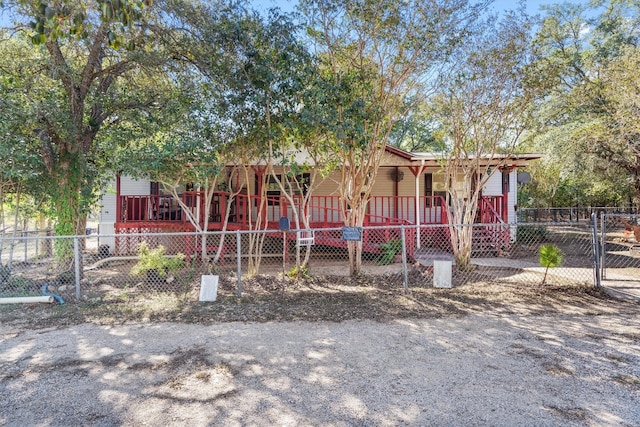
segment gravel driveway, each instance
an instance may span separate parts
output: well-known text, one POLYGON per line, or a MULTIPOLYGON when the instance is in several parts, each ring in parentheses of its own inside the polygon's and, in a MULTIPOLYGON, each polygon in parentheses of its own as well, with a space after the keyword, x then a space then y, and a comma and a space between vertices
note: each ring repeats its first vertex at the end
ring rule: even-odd
POLYGON ((400 425, 532 425, 640 425, 640 317, 636 315, 601 314, 597 315, 572 314, 535 316, 478 314, 457 318, 401 320, 380 323, 370 320, 335 322, 220 323, 208 326, 172 323, 140 323, 117 326, 82 325, 46 330, 25 330, 3 325, 0 342, 0 425, 72 426, 77 425, 227 425, 395 426, 400 425))

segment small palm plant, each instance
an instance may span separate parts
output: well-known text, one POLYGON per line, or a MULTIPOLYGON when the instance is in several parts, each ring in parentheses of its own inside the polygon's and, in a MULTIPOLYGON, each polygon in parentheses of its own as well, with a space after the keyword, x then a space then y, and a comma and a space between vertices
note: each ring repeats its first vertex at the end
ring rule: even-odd
POLYGON ((555 245, 551 244, 545 244, 540 247, 539 254, 539 261, 542 266, 546 268, 542 282, 543 286, 545 284, 549 268, 559 267, 563 263, 564 256, 563 252, 555 245))

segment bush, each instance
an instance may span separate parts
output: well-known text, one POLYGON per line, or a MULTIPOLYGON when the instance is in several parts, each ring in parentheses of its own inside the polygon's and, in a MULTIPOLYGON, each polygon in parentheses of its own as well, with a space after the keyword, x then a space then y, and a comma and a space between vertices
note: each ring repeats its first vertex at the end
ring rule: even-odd
POLYGON ((516 239, 518 243, 534 243, 542 241, 547 237, 548 231, 546 227, 542 226, 524 225, 517 226, 516 239))
POLYGON ((138 251, 138 254, 140 258, 137 264, 132 267, 130 274, 133 276, 139 276, 146 273, 152 272, 162 278, 166 277, 167 273, 170 271, 175 271, 179 270, 185 266, 185 254, 179 253, 174 257, 165 256, 166 249, 162 244, 153 249, 149 248, 146 242, 142 242, 138 251))
POLYGON ((392 263, 395 256, 401 252, 402 248, 402 241, 399 239, 392 239, 388 241, 379 245, 382 252, 377 259, 377 263, 380 265, 387 265, 392 263))

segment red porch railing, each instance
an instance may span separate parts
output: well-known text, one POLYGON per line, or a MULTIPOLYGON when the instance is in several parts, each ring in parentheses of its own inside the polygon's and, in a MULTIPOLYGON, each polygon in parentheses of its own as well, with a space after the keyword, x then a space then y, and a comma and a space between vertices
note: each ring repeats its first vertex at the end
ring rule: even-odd
MULTIPOLYGON (((228 225, 232 228, 249 228, 258 221, 258 215, 262 215, 262 225, 268 228, 277 228, 278 220, 282 217, 293 219, 293 209, 297 209, 300 214, 308 217, 311 228, 323 228, 339 226, 344 223, 344 216, 338 196, 312 196, 305 211, 301 213, 302 196, 293 197, 294 206, 285 198, 280 196, 261 198, 260 196, 239 194, 234 196, 225 192, 217 192, 213 195, 208 216, 210 228, 220 228, 229 209, 228 225), (263 202, 262 211, 259 207, 263 202)), ((178 222, 189 224, 189 218, 183 207, 184 205, 200 225, 204 227, 205 211, 205 198, 203 192, 187 192, 179 195, 183 206, 170 195, 132 195, 120 196, 116 223, 147 222, 178 222)), ((447 207, 445 199, 440 196, 419 196, 417 206, 415 196, 372 196, 368 204, 365 225, 386 225, 413 224, 443 224, 447 222, 447 207)), ((503 215, 507 211, 504 196, 483 196, 480 200, 478 222, 487 223, 507 222, 503 215)))
MULTIPOLYGON (((262 229, 278 230, 280 217, 287 217, 293 221, 293 209, 309 218, 309 228, 335 228, 344 225, 344 213, 338 196, 312 196, 306 210, 301 213, 302 196, 293 197, 293 205, 285 197, 261 197, 250 195, 233 195, 225 192, 218 192, 213 195, 208 215, 209 230, 221 230, 228 209, 227 230, 255 229, 259 214, 262 229)), ((126 233, 136 230, 149 229, 181 231, 194 230, 185 209, 204 227, 205 211, 205 197, 203 192, 189 192, 179 195, 182 205, 170 195, 128 195, 119 197, 116 229, 126 233)), ((417 207, 415 196, 374 196, 370 199, 363 226, 389 226, 382 229, 366 230, 363 240, 364 250, 376 252, 379 244, 399 237, 397 228, 392 226, 417 224, 425 225, 448 223, 446 199, 439 196, 423 196, 418 198, 417 207)), ((491 248, 505 246, 509 239, 509 228, 501 214, 506 211, 505 200, 502 196, 485 196, 480 199, 478 222, 489 224, 484 231, 473 238, 479 240, 476 246, 491 248)), ((316 242, 321 244, 346 245, 337 235, 317 236, 316 242)), ((407 243, 409 252, 412 256, 415 249, 416 229, 409 228, 407 243)), ((420 241, 428 241, 428 233, 422 233, 420 241)), ((291 228, 298 228, 297 224, 291 223, 291 228)), ((438 233, 446 230, 437 228, 438 233)))
POLYGON ((508 218, 505 216, 508 212, 504 196, 482 196, 479 201, 479 223, 489 224, 496 223, 504 223, 508 222, 508 218))
POLYGON ((480 223, 487 224, 479 233, 474 233, 474 240, 473 245, 475 251, 484 251, 488 250, 498 252, 500 252, 508 247, 511 236, 511 231, 508 225, 508 213, 506 197, 502 196, 483 196, 479 201, 480 207, 479 211, 480 223))
POLYGON ((421 224, 442 224, 447 222, 446 206, 446 202, 444 198, 440 196, 422 196, 418 198, 418 204, 416 207, 416 200, 415 196, 371 196, 369 203, 369 212, 374 212, 378 215, 395 218, 401 218, 413 224, 418 223, 417 218, 421 224))
MULTIPOLYGON (((119 211, 115 222, 165 221, 176 222, 189 222, 188 218, 180 204, 175 198, 169 195, 128 195, 124 196, 120 196, 119 211)), ((202 192, 186 192, 180 195, 180 198, 183 203, 197 219, 201 216, 200 212, 204 209, 204 196, 202 192)))

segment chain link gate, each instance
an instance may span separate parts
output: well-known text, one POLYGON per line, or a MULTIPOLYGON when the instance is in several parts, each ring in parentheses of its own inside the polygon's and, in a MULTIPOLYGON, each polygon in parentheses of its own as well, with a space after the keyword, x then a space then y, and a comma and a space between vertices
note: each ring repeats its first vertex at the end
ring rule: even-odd
POLYGON ((603 286, 620 290, 624 292, 625 288, 640 287, 640 214, 602 214, 600 220, 600 230, 599 255, 594 253, 596 261, 600 267, 599 273, 603 286))

